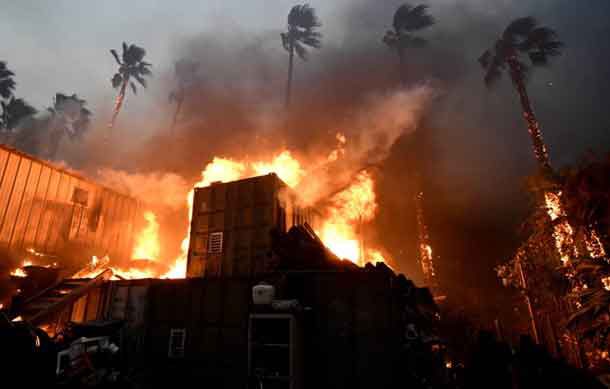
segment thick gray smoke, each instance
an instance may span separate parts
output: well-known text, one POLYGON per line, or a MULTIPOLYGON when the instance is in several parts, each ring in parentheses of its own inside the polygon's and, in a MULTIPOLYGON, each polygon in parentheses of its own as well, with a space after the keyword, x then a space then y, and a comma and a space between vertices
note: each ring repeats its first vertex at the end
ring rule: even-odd
MULTIPOLYGON (((517 99, 507 78, 492 91, 486 89, 476 60, 513 18, 529 15, 556 29, 566 44, 565 54, 548 68, 535 71, 529 88, 555 166, 575 161, 589 148, 601 148, 610 141, 605 94, 610 86, 610 44, 608 40, 610 4, 605 0, 589 0, 586 5, 571 0, 472 0, 458 1, 436 0, 426 2, 439 23, 421 34, 430 42, 426 48, 409 51, 403 72, 413 85, 428 80, 444 93, 428 105, 416 131, 397 139, 379 171, 380 213, 375 228, 378 237, 393 255, 400 269, 417 279, 415 216, 411 205, 416 180, 426 194, 425 209, 442 284, 452 292, 469 298, 497 285, 491 268, 510 254, 517 242, 519 222, 528 207, 523 178, 533 170, 534 162, 517 99)), ((307 156, 334 141, 338 128, 357 129, 356 137, 366 138, 375 123, 364 125, 367 102, 394 89, 399 78, 398 59, 380 41, 400 0, 358 0, 344 3, 321 16, 325 35, 323 50, 312 52, 309 63, 298 62, 295 70, 294 103, 288 114, 281 108, 288 59, 280 44, 279 34, 285 20, 277 20, 277 29, 253 32, 230 25, 210 25, 204 32, 175 40, 167 56, 175 60, 186 58, 200 63, 201 84, 188 94, 174 134, 167 130, 175 109, 166 99, 175 86, 170 63, 155 64, 154 104, 144 116, 121 115, 119 129, 112 135, 115 142, 110 150, 101 143, 105 121, 101 120, 85 145, 66 146, 65 159, 87 171, 97 171, 101 165, 134 173, 175 173, 192 183, 213 155, 253 156, 284 146, 307 156), (149 128, 150 132, 136 132, 134 128, 149 128)))

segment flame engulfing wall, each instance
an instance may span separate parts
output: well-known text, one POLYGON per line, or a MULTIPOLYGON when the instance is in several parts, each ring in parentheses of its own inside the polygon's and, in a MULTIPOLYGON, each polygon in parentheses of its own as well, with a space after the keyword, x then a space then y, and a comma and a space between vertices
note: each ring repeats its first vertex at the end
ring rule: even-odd
MULTIPOLYGON (((100 172, 101 177, 110 182, 120 183, 134 194, 151 198, 150 210, 161 225, 161 262, 171 270, 163 274, 157 272, 156 276, 171 277, 184 277, 189 243, 189 224, 192 207, 192 188, 207 186, 215 182, 225 182, 274 172, 296 192, 303 206, 315 206, 323 211, 323 220, 317 231, 322 239, 338 256, 360 264, 368 262, 384 261, 384 249, 375 240, 375 233, 369 230, 378 210, 378 201, 375 189, 376 169, 388 154, 390 148, 400 135, 408 131, 414 131, 427 102, 435 95, 431 87, 424 85, 411 89, 370 95, 346 128, 339 128, 314 147, 301 150, 284 146, 279 142, 266 141, 263 145, 254 142, 248 153, 228 153, 222 156, 214 156, 201 172, 200 179, 188 188, 184 179, 174 174, 158 172, 147 174, 131 174, 122 171, 106 170, 100 172), (173 252, 163 247, 181 241, 173 235, 173 243, 164 238, 167 215, 175 214, 181 200, 187 211, 182 221, 172 220, 170 229, 183 231, 180 247, 173 252)), ((150 238, 153 229, 150 218, 149 227, 140 232, 150 238)))

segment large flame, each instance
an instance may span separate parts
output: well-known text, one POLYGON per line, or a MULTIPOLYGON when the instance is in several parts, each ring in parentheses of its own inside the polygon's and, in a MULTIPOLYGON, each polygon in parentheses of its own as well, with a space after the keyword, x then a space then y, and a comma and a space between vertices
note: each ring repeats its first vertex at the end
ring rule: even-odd
MULTIPOLYGON (((323 241, 331 251, 341 258, 346 259, 358 264, 369 262, 380 262, 385 261, 383 256, 379 250, 364 247, 362 236, 362 229, 365 223, 369 222, 375 217, 377 206, 372 175, 365 171, 357 175, 352 184, 338 194, 334 195, 327 211, 327 216, 317 231, 323 241)), ((266 159, 251 161, 240 161, 216 157, 205 168, 202 172, 201 179, 194 187, 203 187, 208 186, 215 182, 228 182, 252 176, 274 173, 290 187, 295 187, 308 178, 308 171, 318 168, 318 164, 312 164, 310 170, 288 150, 284 150, 266 159)), ((181 254, 175 261, 169 272, 161 276, 167 278, 181 278, 185 277, 190 234, 190 229, 181 244, 181 254)), ((345 136, 337 134, 339 145, 325 160, 326 164, 334 162, 345 153, 343 147, 346 141, 345 136)), ((189 224, 192 213, 193 190, 188 193, 189 224)))
POLYGON ((131 258, 138 259, 158 260, 160 254, 159 227, 156 216, 153 212, 148 211, 144 213, 144 217, 147 223, 145 228, 139 233, 136 239, 136 243, 131 258))
MULTIPOLYGON (((370 174, 365 171, 360 173, 348 188, 334 196, 326 218, 319 229, 320 238, 331 251, 342 259, 347 259, 357 264, 362 264, 371 255, 367 255, 367 250, 363 243, 363 225, 374 218, 377 210, 376 196, 374 190, 374 183, 370 174)), ((376 255, 375 261, 379 261, 379 255, 376 255)))
MULTIPOLYGON (((189 245, 194 189, 198 187, 205 187, 217 182, 229 182, 249 177, 274 173, 289 186, 295 188, 307 182, 306 194, 299 190, 296 195, 302 195, 303 204, 312 204, 327 193, 321 193, 329 188, 316 187, 317 172, 345 156, 346 136, 337 133, 338 146, 327 155, 305 161, 296 157, 289 150, 282 150, 265 158, 253 160, 240 160, 216 157, 202 170, 200 180, 195 184, 185 197, 188 208, 188 223, 189 229, 181 243, 181 252, 171 263, 168 271, 163 274, 159 274, 159 266, 143 267, 140 262, 138 266, 118 267, 111 267, 116 277, 126 279, 149 278, 184 278, 186 274, 187 257, 189 245), (312 180, 311 186, 307 181, 312 180)), ((339 257, 361 265, 370 262, 386 262, 381 250, 364 241, 364 227, 375 218, 378 206, 376 200, 374 177, 369 171, 362 171, 353 177, 349 185, 326 201, 323 211, 324 217, 316 231, 330 250, 339 257)), ((161 252, 159 237, 159 226, 156 215, 151 211, 147 211, 144 216, 147 224, 136 236, 136 242, 132 255, 133 259, 159 260, 161 252)), ((98 269, 95 257, 88 268, 89 276, 95 276, 98 269)))

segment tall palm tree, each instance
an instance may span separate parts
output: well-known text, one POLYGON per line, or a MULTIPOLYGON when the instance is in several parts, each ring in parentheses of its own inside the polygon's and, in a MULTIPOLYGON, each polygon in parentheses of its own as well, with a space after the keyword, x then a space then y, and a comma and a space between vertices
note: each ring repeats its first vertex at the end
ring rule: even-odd
POLYGON ((150 68, 152 64, 143 61, 146 51, 142 48, 133 44, 128 45, 123 41, 122 48, 122 55, 120 58, 116 50, 112 49, 110 51, 119 66, 118 70, 113 77, 111 81, 114 88, 120 88, 119 93, 116 99, 113 115, 109 125, 112 128, 121 109, 125 96, 128 84, 130 85, 134 93, 137 94, 137 88, 132 79, 134 79, 141 85, 146 88, 147 84, 145 77, 152 74, 150 68))
POLYGON ((0 61, 0 97, 4 99, 9 99, 13 92, 15 87, 15 82, 13 78, 14 74, 12 71, 7 68, 6 62, 0 61))
POLYGON ((531 17, 518 18, 510 24, 492 48, 484 52, 479 61, 485 72, 485 83, 489 86, 499 79, 504 71, 508 71, 521 101, 524 118, 527 124, 537 162, 544 171, 550 169, 550 163, 547 149, 542 136, 539 123, 533 111, 526 87, 527 80, 532 66, 543 66, 548 64, 551 57, 560 55, 563 43, 559 41, 556 32, 549 28, 539 26, 537 20, 531 17))
POLYGON ((198 71, 200 64, 196 62, 187 59, 183 59, 175 63, 175 74, 177 81, 177 89, 170 93, 169 98, 170 103, 176 101, 176 107, 171 126, 170 131, 173 131, 184 101, 188 92, 188 89, 192 87, 196 80, 198 71))
POLYGON ((307 47, 320 49, 321 45, 321 40, 322 34, 317 29, 322 26, 314 9, 307 4, 293 6, 289 14, 287 21, 287 31, 281 34, 282 44, 284 48, 289 54, 289 65, 285 101, 286 107, 290 106, 294 61, 294 53, 305 62, 308 57, 307 47))
POLYGON ((86 103, 85 99, 80 99, 76 94, 68 95, 57 93, 54 99, 54 105, 47 110, 52 114, 49 123, 49 139, 48 158, 55 158, 60 143, 63 136, 67 134, 72 139, 79 139, 89 128, 91 112, 85 107, 86 103))
POLYGON ((16 129, 19 123, 24 119, 33 116, 37 111, 23 99, 12 97, 9 100, 0 102, 0 106, 2 110, 0 118, 0 128, 4 131, 8 131, 10 132, 16 129))
POLYGON ((405 60, 406 50, 410 48, 420 48, 425 46, 427 41, 423 38, 413 35, 414 32, 427 28, 435 24, 435 19, 429 14, 427 5, 422 5, 412 6, 408 4, 404 4, 398 8, 394 15, 393 22, 393 30, 386 31, 383 41, 388 47, 396 52, 399 58, 401 79, 404 84, 405 81, 403 67, 405 60))

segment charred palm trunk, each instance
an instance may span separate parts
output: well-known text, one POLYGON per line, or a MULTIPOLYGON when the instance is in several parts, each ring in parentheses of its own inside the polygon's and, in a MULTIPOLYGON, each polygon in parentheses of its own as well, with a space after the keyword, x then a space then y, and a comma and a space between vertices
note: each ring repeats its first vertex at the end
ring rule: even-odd
POLYGON ((294 43, 291 43, 290 47, 289 56, 289 64, 287 84, 286 88, 285 107, 288 109, 290 105, 291 101, 291 95, 293 75, 294 52, 294 43))
POLYGON ((113 128, 117 117, 122 107, 126 92, 127 85, 128 83, 128 79, 124 78, 123 82, 122 82, 120 90, 115 102, 115 105, 112 118, 108 126, 109 128, 113 128))
POLYGON ((400 49, 398 50, 399 62, 399 74, 401 86, 404 87, 406 86, 406 78, 404 69, 405 59, 405 54, 404 49, 400 49))
POLYGON ((170 130, 171 133, 173 133, 180 113, 184 98, 182 97, 180 97, 177 101, 176 109, 174 114, 170 130))
POLYGON ((521 66, 515 57, 508 60, 510 68, 511 76, 520 98, 523 111, 523 115, 527 125, 536 158, 540 168, 543 170, 550 170, 550 162, 546 146, 543 139, 539 123, 533 111, 525 85, 524 79, 523 79, 521 66))
POLYGON ((434 264, 432 249, 429 238, 427 226, 425 222, 423 206, 423 192, 418 192, 415 197, 415 208, 417 221, 418 239, 418 246, 421 266, 426 286, 434 290, 438 287, 434 264))

